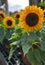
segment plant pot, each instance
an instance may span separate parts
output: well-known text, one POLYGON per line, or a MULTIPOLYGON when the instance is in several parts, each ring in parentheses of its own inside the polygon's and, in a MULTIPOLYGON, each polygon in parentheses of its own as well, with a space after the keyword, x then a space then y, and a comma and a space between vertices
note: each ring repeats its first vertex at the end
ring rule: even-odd
POLYGON ((25 57, 23 53, 22 57, 23 61, 26 65, 31 65, 28 61, 26 55, 25 57))
POLYGON ((21 51, 20 51, 22 55, 22 59, 25 65, 31 65, 28 60, 25 54, 25 57, 21 46, 20 47, 20 48, 21 51))

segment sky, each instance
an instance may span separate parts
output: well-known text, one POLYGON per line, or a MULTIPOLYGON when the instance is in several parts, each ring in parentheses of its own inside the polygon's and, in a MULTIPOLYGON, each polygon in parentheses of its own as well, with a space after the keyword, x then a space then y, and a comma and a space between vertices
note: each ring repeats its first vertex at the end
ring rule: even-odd
POLYGON ((9 10, 14 11, 14 10, 18 10, 22 8, 24 8, 29 5, 29 4, 28 0, 8 0, 9 10))

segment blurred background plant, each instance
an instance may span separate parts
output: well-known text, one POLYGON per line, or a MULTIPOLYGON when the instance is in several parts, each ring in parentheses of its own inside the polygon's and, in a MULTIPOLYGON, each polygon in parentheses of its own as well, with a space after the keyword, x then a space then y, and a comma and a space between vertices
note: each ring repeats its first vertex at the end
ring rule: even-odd
POLYGON ((37 5, 39 6, 43 9, 45 9, 45 2, 41 2, 37 5))

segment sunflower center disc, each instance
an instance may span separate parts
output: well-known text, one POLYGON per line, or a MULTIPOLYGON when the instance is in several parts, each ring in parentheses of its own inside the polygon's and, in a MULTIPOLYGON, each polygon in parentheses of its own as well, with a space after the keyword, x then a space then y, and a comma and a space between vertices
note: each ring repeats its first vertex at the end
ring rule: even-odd
POLYGON ((4 18, 3 14, 0 14, 1 17, 4 18))
POLYGON ((26 23, 30 26, 35 26, 38 22, 39 19, 37 14, 33 13, 31 13, 27 15, 26 19, 26 23))
POLYGON ((20 16, 21 15, 17 15, 16 18, 19 18, 20 16))
POLYGON ((8 20, 7 23, 8 26, 11 26, 12 25, 12 21, 8 20))

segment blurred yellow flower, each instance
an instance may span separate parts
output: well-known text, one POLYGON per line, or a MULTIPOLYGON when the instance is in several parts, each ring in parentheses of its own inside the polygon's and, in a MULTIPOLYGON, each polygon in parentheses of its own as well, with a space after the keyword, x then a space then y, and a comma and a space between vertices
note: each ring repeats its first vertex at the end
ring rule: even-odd
POLYGON ((5 13, 4 12, 0 10, 0 20, 1 20, 5 17, 5 13))
POLYGON ((15 20, 19 19, 20 17, 20 13, 18 12, 17 11, 14 15, 15 20))
POLYGON ((12 17, 8 16, 4 18, 4 24, 6 28, 13 28, 15 25, 15 21, 12 17))

